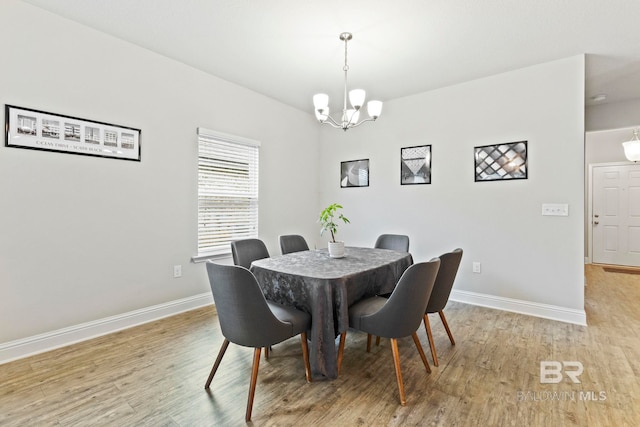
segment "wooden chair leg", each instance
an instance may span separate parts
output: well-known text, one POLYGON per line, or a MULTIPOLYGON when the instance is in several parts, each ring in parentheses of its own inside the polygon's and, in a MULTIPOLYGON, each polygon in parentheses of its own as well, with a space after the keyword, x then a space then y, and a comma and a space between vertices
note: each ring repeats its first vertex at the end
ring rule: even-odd
POLYGON ((371 346, 372 336, 371 334, 367 334, 367 346, 366 351, 369 352, 370 352, 371 346))
POLYGON ((305 366, 305 371, 306 381, 308 382, 312 382, 311 372, 310 370, 309 353, 308 349, 307 336, 305 332, 302 332, 300 335, 301 337, 303 357, 304 362, 305 366))
POLYGON ((417 334, 414 332, 412 335, 414 342, 422 360, 427 372, 431 374, 431 369, 426 358, 426 356, 423 350, 417 334))
POLYGON ((340 374, 343 357, 344 348, 346 337, 347 331, 345 331, 340 335, 339 350, 338 348, 337 365, 338 375, 340 374))
POLYGON ((446 331, 449 337, 450 341, 452 345, 455 345, 455 343, 454 339, 450 330, 443 311, 439 311, 439 314, 446 331))
POLYGON ((406 402, 405 395, 400 366, 399 354, 398 349, 397 339, 390 339, 392 355, 393 357, 394 365, 399 392, 400 398, 400 402, 402 406, 406 406, 406 402))
POLYGON ((248 399, 245 419, 248 423, 251 419, 251 415, 254 398, 257 380, 260 358, 261 348, 255 348, 254 353, 250 386, 248 399))
POLYGON ((380 336, 377 336, 376 339, 376 346, 379 346, 380 344, 380 336))
POLYGON ((214 364, 205 385, 205 389, 209 389, 210 385, 215 374, 219 366, 224 355, 229 344, 229 341, 225 338, 221 347, 219 351, 218 355, 214 364))
POLYGON ((424 313, 424 323, 427 335, 434 364, 436 367, 439 366, 437 357, 436 352, 434 340, 433 338, 429 319, 428 314, 424 313))
POLYGON ((267 346, 268 347, 264 347, 264 351, 265 359, 268 360, 269 358, 269 347, 267 346))

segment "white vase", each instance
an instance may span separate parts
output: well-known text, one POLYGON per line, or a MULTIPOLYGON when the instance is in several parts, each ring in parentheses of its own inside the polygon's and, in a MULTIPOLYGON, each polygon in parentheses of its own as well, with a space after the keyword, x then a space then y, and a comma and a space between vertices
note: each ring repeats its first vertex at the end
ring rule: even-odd
POLYGON ((331 258, 341 258, 345 256, 345 246, 343 241, 339 241, 335 242, 329 242, 328 244, 328 248, 329 254, 331 258))

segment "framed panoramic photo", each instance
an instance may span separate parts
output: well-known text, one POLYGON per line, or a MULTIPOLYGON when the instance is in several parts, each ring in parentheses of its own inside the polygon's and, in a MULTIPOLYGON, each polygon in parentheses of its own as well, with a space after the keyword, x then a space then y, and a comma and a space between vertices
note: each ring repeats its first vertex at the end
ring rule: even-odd
POLYGON ((417 146, 401 148, 401 158, 400 173, 401 185, 431 184, 431 145, 423 145, 417 146))
POLYGON ((341 188, 354 187, 369 187, 369 159, 363 159, 361 160, 357 160, 341 162, 341 173, 340 184, 341 188))
POLYGON ((509 143, 474 147, 474 156, 475 178, 475 182, 486 181, 526 179, 528 175, 527 154, 527 141, 521 141, 509 143))
POLYGON ((132 128, 52 113, 14 106, 6 105, 6 133, 5 146, 65 153, 95 156, 137 161, 141 161, 140 138, 141 130, 132 128))

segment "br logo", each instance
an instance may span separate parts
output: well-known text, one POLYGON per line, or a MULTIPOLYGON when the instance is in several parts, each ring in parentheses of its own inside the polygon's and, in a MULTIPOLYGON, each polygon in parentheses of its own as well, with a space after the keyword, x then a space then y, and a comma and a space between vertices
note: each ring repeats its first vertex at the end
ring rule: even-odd
POLYGON ((582 374, 584 369, 582 363, 578 361, 565 361, 561 362, 557 361, 540 361, 540 383, 544 384, 555 383, 560 383, 565 375, 567 377, 574 383, 581 383, 578 377, 582 374))

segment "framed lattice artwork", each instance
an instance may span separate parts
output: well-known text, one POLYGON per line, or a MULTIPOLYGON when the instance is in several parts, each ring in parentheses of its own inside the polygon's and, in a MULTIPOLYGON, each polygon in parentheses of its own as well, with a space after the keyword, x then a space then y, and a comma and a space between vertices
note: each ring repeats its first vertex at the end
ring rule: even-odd
POLYGON ((401 148, 401 168, 400 173, 401 185, 430 184, 431 182, 431 145, 423 145, 421 146, 417 146, 401 148))
POLYGON ((522 179, 527 179, 527 141, 520 141, 509 143, 474 147, 474 155, 475 177, 475 182, 486 181, 522 179))

